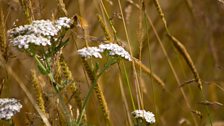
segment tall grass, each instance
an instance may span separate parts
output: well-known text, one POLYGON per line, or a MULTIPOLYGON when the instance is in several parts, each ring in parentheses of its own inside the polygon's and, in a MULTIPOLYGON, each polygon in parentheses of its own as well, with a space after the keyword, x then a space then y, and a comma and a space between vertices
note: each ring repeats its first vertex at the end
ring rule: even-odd
POLYGON ((116 126, 125 125, 129 126, 140 125, 163 125, 167 126, 180 125, 216 125, 224 122, 223 113, 223 65, 223 36, 224 30, 223 25, 224 15, 222 2, 209 0, 195 2, 190 0, 181 1, 141 0, 137 1, 127 0, 99 0, 95 1, 85 0, 50 0, 46 1, 42 0, 37 1, 33 0, 0 0, 0 92, 1 98, 17 97, 23 106, 22 110, 9 120, 0 119, 0 125, 44 125, 48 126, 81 125, 101 125, 116 126), (52 39, 55 43, 42 49, 33 47, 29 50, 18 48, 12 44, 8 31, 13 28, 21 25, 30 24, 34 21, 41 19, 55 21, 64 16, 70 18, 72 22, 69 27, 61 30, 56 41, 52 39), (118 45, 130 54, 130 59, 122 55, 117 54, 111 55, 110 49, 106 49, 87 55, 80 53, 80 49, 93 47, 100 48, 100 45, 118 45), (139 117, 137 110, 144 110, 154 112, 156 121, 154 124, 149 124, 143 117, 139 117))

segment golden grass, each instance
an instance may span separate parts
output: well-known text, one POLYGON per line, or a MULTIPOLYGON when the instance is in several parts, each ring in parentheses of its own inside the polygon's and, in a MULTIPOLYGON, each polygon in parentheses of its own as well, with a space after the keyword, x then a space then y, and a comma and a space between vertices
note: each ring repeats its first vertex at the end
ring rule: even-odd
MULTIPOLYGON (((177 1, 168 1, 156 0, 150 1, 142 0, 136 1, 128 0, 124 1, 120 0, 107 0, 87 1, 79 0, 75 1, 69 0, 46 1, 42 0, 37 1, 29 0, 0 0, 0 7, 0 89, 1 97, 14 97, 20 100, 24 108, 10 121, 17 126, 23 126, 26 122, 33 123, 35 125, 43 124, 47 126, 62 126, 67 125, 74 126, 78 119, 81 125, 111 125, 118 126, 122 125, 132 126, 136 124, 136 120, 132 117, 131 112, 137 109, 144 109, 153 112, 156 116, 156 125, 169 126, 185 124, 194 125, 212 125, 212 122, 223 122, 223 96, 224 91, 223 76, 223 43, 224 37, 223 22, 224 18, 222 2, 208 0, 202 1, 195 1, 193 5, 191 0, 177 1), (53 84, 47 75, 41 75, 41 81, 37 80, 40 73, 37 72, 36 65, 33 58, 15 47, 10 43, 7 37, 7 31, 13 27, 30 23, 36 19, 56 19, 62 16, 68 16, 74 20, 74 27, 64 36, 70 40, 63 49, 52 58, 54 62, 51 67, 53 72, 51 76, 56 80, 53 84), (77 50, 83 47, 94 46, 103 43, 112 43, 117 43, 127 49, 132 58, 132 62, 121 61, 110 67, 98 78, 96 75, 96 61, 102 68, 109 57, 105 57, 102 59, 84 59, 80 60, 77 50), (53 86, 58 86, 58 91, 54 90, 53 86), (40 87, 42 81, 47 85, 40 87), (95 95, 91 93, 91 89, 95 90, 95 95), (193 84, 195 81, 197 83, 198 89, 193 84), (30 75, 30 70, 33 70, 30 75)), ((1 120, 0 125, 12 125, 6 121, 1 120)))
POLYGON ((31 82, 34 88, 36 93, 35 92, 36 96, 36 100, 39 107, 42 112, 46 114, 45 105, 43 98, 43 93, 42 88, 40 84, 40 81, 39 81, 36 73, 35 70, 31 70, 31 82))

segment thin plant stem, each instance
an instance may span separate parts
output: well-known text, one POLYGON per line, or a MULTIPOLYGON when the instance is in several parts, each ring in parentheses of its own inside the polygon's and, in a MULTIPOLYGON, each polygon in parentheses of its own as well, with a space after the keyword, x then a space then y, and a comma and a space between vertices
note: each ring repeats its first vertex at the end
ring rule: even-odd
POLYGON ((119 79, 120 93, 121 91, 122 100, 124 103, 125 109, 127 114, 127 118, 128 120, 129 126, 133 126, 133 122, 131 121, 130 112, 128 105, 127 98, 126 98, 124 89, 121 77, 121 75, 120 73, 118 79, 119 77, 119 79))
MULTIPOLYGON (((132 94, 130 82, 128 76, 125 64, 124 63, 123 61, 122 64, 123 69, 124 67, 124 72, 127 83, 128 89, 130 96, 132 104, 133 110, 136 110, 134 99, 132 94)), ((121 68, 119 66, 119 68, 121 72, 121 68)))
MULTIPOLYGON (((155 5, 160 16, 164 25, 168 36, 171 40, 172 41, 174 46, 176 49, 182 56, 192 72, 194 76, 195 80, 195 81, 198 85, 198 87, 201 91, 200 94, 201 92, 202 99, 206 99, 204 93, 202 89, 202 82, 198 72, 188 52, 184 45, 175 37, 171 34, 167 26, 166 20, 163 12, 158 0, 154 0, 155 5)), ((209 118, 210 125, 212 125, 212 121, 210 116, 210 112, 207 106, 206 107, 206 111, 209 118)))
MULTIPOLYGON (((147 19, 150 24, 155 35, 159 43, 161 48, 162 48, 162 51, 165 56, 171 70, 178 85, 179 85, 180 87, 181 83, 178 76, 177 75, 177 74, 168 55, 164 46, 157 32, 152 23, 151 18, 147 15, 146 14, 147 19)), ((190 108, 192 108, 189 102, 186 94, 182 88, 180 88, 181 94, 182 94, 187 106, 191 112, 192 109, 190 108)), ((196 120, 192 112, 191 114, 194 121, 195 125, 198 125, 196 120)))
MULTIPOLYGON (((153 77, 151 73, 150 76, 150 81, 152 85, 153 99, 153 103, 155 110, 155 117, 157 121, 158 119, 157 124, 159 124, 159 120, 160 121, 158 117, 159 117, 159 110, 157 106, 156 107, 157 101, 156 102, 157 98, 157 95, 153 83, 153 77)), ((149 69, 153 70, 152 69, 151 60, 152 56, 151 53, 151 49, 150 49, 151 47, 149 37, 149 32, 146 33, 148 50, 149 54, 148 55, 149 65, 149 69)), ((148 31, 149 27, 147 22, 147 18, 144 12, 145 12, 145 10, 143 7, 143 13, 142 11, 143 15, 144 20, 143 18, 144 24, 145 26, 147 31, 148 31)), ((142 2, 143 6, 145 6, 144 3, 143 4, 142 2)))
MULTIPOLYGON (((135 80, 136 79, 135 87, 136 91, 136 95, 138 103, 138 108, 142 108, 143 106, 143 104, 141 104, 143 99, 142 98, 140 92, 139 82, 136 70, 135 64, 133 61, 132 64, 135 80)), ((130 41, 126 25, 122 9, 120 0, 118 0, 119 9, 121 13, 123 25, 125 30, 125 33, 129 48, 131 56, 133 57, 132 49, 131 48, 130 41)))
MULTIPOLYGON (((82 61, 86 70, 88 76, 92 84, 94 84, 94 82, 97 83, 97 85, 94 86, 95 91, 98 101, 103 112, 105 118, 108 125, 111 125, 111 121, 110 120, 108 107, 104 96, 101 88, 98 84, 97 82, 97 81, 99 77, 106 69, 104 69, 98 74, 100 75, 95 75, 97 74, 93 72, 85 59, 82 58, 82 61)), ((110 65, 106 65, 106 66, 108 69, 110 65)))
POLYGON ((174 46, 183 57, 185 61, 188 65, 192 72, 194 76, 195 80, 198 84, 199 89, 202 90, 202 82, 198 72, 197 71, 197 70, 187 50, 183 44, 175 37, 171 34, 168 28, 166 20, 163 12, 158 1, 159 0, 154 0, 155 5, 160 16, 166 30, 168 36, 171 40, 172 41, 174 46))
POLYGON ((103 9, 104 14, 105 13, 107 20, 108 20, 111 27, 113 31, 114 37, 115 42, 117 39, 117 32, 114 26, 113 25, 112 19, 111 21, 110 18, 106 9, 102 0, 100 0, 101 5, 103 9))
POLYGON ((84 98, 83 106, 81 110, 81 112, 77 120, 77 125, 79 126, 83 117, 84 113, 85 113, 85 109, 87 105, 91 95, 92 95, 92 94, 94 90, 94 88, 97 84, 96 80, 94 80, 90 89, 88 92, 88 93, 85 99, 84 98))

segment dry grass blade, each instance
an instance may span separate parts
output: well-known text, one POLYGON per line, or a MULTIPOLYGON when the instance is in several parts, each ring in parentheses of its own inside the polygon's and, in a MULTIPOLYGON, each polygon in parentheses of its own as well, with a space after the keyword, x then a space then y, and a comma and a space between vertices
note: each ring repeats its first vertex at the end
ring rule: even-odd
MULTIPOLYGON (((94 88, 96 95, 98 101, 100 105, 101 110, 102 109, 104 116, 105 120, 106 118, 107 125, 111 125, 111 123, 109 111, 107 103, 105 99, 105 97, 102 90, 101 86, 96 82, 96 86, 95 84, 94 88)), ((85 68, 88 76, 90 80, 92 83, 93 85, 95 81, 97 81, 94 74, 86 60, 83 58, 82 57, 82 61, 85 68)))
POLYGON ((142 62, 134 58, 131 58, 134 60, 135 64, 139 66, 140 68, 141 66, 142 71, 146 73, 146 74, 151 76, 156 82, 158 84, 164 89, 165 89, 165 84, 156 74, 152 73, 150 69, 145 66, 142 62))
POLYGON ((20 3, 23 9, 25 15, 29 24, 30 22, 31 24, 32 20, 34 20, 34 16, 32 6, 31 0, 19 0, 20 3))
MULTIPOLYGON (((143 104, 143 98, 141 97, 141 93, 139 80, 136 69, 135 64, 136 63, 132 61, 132 66, 134 74, 135 83, 136 95, 139 109, 141 107, 142 109, 144 105, 143 104)), ((121 14, 123 25, 125 32, 126 40, 127 38, 128 47, 130 51, 130 54, 133 58, 133 54, 130 38, 128 32, 127 26, 124 18, 124 14, 122 9, 121 2, 120 0, 116 0, 118 1, 119 9, 119 10, 121 14)))
MULTIPOLYGON (((70 99, 74 96, 74 98, 78 107, 79 111, 81 111, 83 104, 83 102, 81 96, 80 90, 77 84, 76 84, 72 75, 72 73, 69 68, 67 64, 64 59, 63 55, 60 55, 59 59, 58 63, 59 61, 59 65, 56 71, 58 71, 59 78, 62 78, 62 74, 66 80, 69 81, 70 81, 70 85, 69 88, 73 94, 70 99)), ((82 121, 86 121, 86 113, 84 113, 84 118, 83 118, 84 120, 82 121)), ((68 102, 70 101, 69 99, 68 102)))
POLYGON ((6 61, 7 59, 7 44, 6 37, 6 33, 5 22, 4 24, 5 21, 3 11, 1 5, 0 7, 0 51, 1 51, 3 56, 6 61))
POLYGON ((123 100, 126 111, 129 125, 132 126, 133 126, 133 124, 131 120, 131 117, 129 111, 130 113, 129 109, 127 99, 125 95, 125 93, 123 85, 121 78, 121 76, 119 73, 119 84, 122 97, 121 95, 122 99, 122 102, 123 100))
POLYGON ((57 0, 58 2, 58 4, 60 8, 66 17, 67 15, 68 17, 68 13, 65 7, 64 1, 62 0, 57 0))
POLYGON ((190 68, 194 76, 195 80, 198 84, 199 89, 202 89, 202 83, 198 73, 194 64, 188 52, 187 51, 187 50, 183 44, 170 33, 168 28, 167 25, 166 20, 159 3, 158 0, 154 0, 155 5, 160 16, 163 22, 168 36, 172 41, 174 45, 174 46, 183 57, 186 62, 190 68))
POLYGON ((43 93, 42 88, 40 84, 40 81, 38 79, 37 74, 35 70, 31 70, 31 82, 34 88, 36 93, 35 92, 36 96, 36 100, 39 107, 43 113, 46 113, 45 107, 45 103, 43 97, 43 93))
POLYGON ((218 106, 223 107, 223 104, 219 102, 215 101, 214 102, 208 101, 202 101, 198 103, 200 104, 210 106, 218 106))
POLYGON ((184 46, 180 41, 170 34, 168 33, 169 38, 171 39, 175 47, 178 51, 183 57, 190 68, 194 76, 195 80, 196 83, 197 81, 198 85, 198 86, 201 90, 202 88, 202 82, 200 78, 196 68, 189 54, 184 46))
POLYGON ((0 65, 4 67, 7 71, 9 75, 13 77, 18 83, 20 87, 26 95, 27 97, 30 101, 33 106, 36 110, 42 119, 46 126, 51 126, 51 125, 48 120, 46 116, 41 110, 36 103, 34 99, 29 91, 26 87, 25 85, 17 75, 12 71, 11 67, 7 65, 4 61, 3 57, 1 55, 0 57, 0 65))
POLYGON ((113 33, 114 37, 113 35, 115 41, 117 38, 116 39, 117 35, 117 32, 115 28, 114 27, 112 20, 109 20, 110 18, 106 9, 102 0, 100 0, 100 4, 102 6, 100 6, 103 13, 104 11, 104 13, 106 17, 109 21, 110 26, 112 29, 113 33))
POLYGON ((106 40, 111 41, 112 41, 112 38, 108 29, 103 21, 101 16, 99 14, 97 15, 98 19, 98 20, 102 29, 104 32, 106 39, 106 40))
MULTIPOLYGON (((164 46, 164 45, 161 40, 158 34, 158 33, 155 28, 150 17, 151 16, 148 16, 146 12, 145 10, 145 14, 148 20, 148 22, 149 22, 156 37, 159 43, 164 55, 165 55, 167 61, 171 70, 178 85, 179 86, 181 86, 181 83, 177 73, 176 70, 175 70, 173 65, 164 46)), ((193 109, 192 108, 185 92, 182 88, 180 88, 181 94, 182 94, 186 104, 189 110, 193 109)), ((161 12, 160 15, 164 23, 166 29, 167 29, 166 25, 166 21, 164 17, 164 14, 162 13, 161 12)), ((160 13, 160 11, 163 12, 162 11, 157 0, 153 1, 156 2, 158 4, 157 9, 160 13)), ((196 120, 194 116, 192 115, 194 114, 191 114, 194 121, 194 124, 197 125, 198 125, 196 120)))
POLYGON ((184 87, 184 86, 192 83, 195 82, 195 79, 190 80, 186 81, 180 85, 179 84, 179 88, 184 87))
MULTIPOLYGON (((149 1, 143 0, 26 0, 0 0, 0 57, 0 96, 6 98, 16 97, 23 105, 22 111, 15 115, 10 122, 17 126, 24 125, 42 126, 43 125, 62 126, 66 125, 71 126, 93 125, 100 126, 128 126, 147 125, 147 119, 137 117, 138 109, 153 113, 156 123, 151 125, 180 126, 199 126, 203 125, 208 126, 215 125, 216 121, 223 118, 224 104, 222 100, 224 96, 224 62, 223 58, 224 38, 224 4, 223 0, 206 0, 202 1, 184 0, 173 1, 155 0, 149 1), (112 44, 118 44, 122 49, 108 46, 112 44), (86 47, 86 53, 79 51, 86 47), (35 70, 36 74, 32 74, 30 70, 35 70), (99 48, 91 50, 93 46, 99 48), (83 62, 84 54, 87 56, 83 62), (123 53, 123 49, 129 54, 123 53), (130 62, 124 59, 131 59, 130 62)), ((0 125, 12 125, 7 121, 0 119, 0 125)))

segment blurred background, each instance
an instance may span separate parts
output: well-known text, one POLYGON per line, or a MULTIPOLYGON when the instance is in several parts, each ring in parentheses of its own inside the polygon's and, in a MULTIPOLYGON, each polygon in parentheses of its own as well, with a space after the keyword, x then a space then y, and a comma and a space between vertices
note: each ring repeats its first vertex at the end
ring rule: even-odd
MULTIPOLYGON (((121 14, 117 0, 103 0, 104 5, 113 24, 117 32, 117 36, 125 49, 132 52, 134 57, 138 59, 162 80, 165 84, 166 92, 144 72, 138 71, 140 85, 143 97, 144 109, 154 113, 156 117, 156 125, 160 126, 205 125, 210 125, 210 120, 214 123, 220 123, 220 126, 224 126, 224 108, 223 104, 224 94, 224 59, 222 59, 224 55, 224 0, 205 0, 201 1, 185 0, 159 0, 160 4, 165 16, 169 30, 187 49, 203 82, 203 88, 201 92, 195 82, 187 84, 181 87, 177 83, 156 36, 152 29, 155 28, 167 52, 173 66, 182 84, 193 79, 192 73, 185 61, 167 36, 166 30, 157 10, 153 0, 144 0, 144 4, 146 15, 141 16, 141 0, 121 0, 121 5, 131 46, 131 50, 129 49, 121 14), (188 108, 180 89, 184 91, 191 109, 188 108), (148 22, 149 17, 152 21, 153 26, 148 22)), ((107 102, 111 120, 114 126, 120 126, 129 125, 124 101, 122 98, 119 82, 120 72, 118 66, 114 65, 101 77, 100 82, 107 102)), ((0 94, 2 98, 7 97, 13 97, 21 100, 23 107, 21 111, 13 119, 16 126, 31 125, 41 125, 41 119, 15 80, 13 76, 9 75, 5 69, 0 66, 0 83, 2 88, 0 94)), ((97 18, 97 14, 103 15, 99 0, 63 0, 68 17, 72 17, 76 14, 82 18, 89 35, 99 38, 104 38, 104 33, 97 18)), ((83 71, 82 62, 76 52, 76 50, 85 46, 85 42, 79 38, 77 32, 71 30, 69 44, 63 49, 63 54, 76 82, 80 88, 81 96, 85 97, 89 88, 89 83, 83 71)), ((34 96, 33 89, 30 83, 30 69, 36 69, 34 61, 31 57, 9 44, 7 64, 12 68, 14 73, 20 78, 34 96)), ((4 17, 4 22, 6 30, 13 28, 13 27, 26 24, 27 20, 19 1, 20 0, 0 0, 0 4, 4 17)), ((57 0, 31 0, 34 19, 56 19, 65 15, 57 0)), ((105 125, 102 113, 94 94, 87 106, 87 121, 89 125, 94 125, 101 126, 105 125)), ((136 106, 138 101, 135 96, 135 79, 131 63, 125 62, 136 106)), ((52 98, 47 81, 42 82, 43 89, 46 94, 46 107, 49 112, 54 111, 55 104, 47 104, 47 99, 52 98)), ((129 114, 133 111, 127 85, 123 85, 129 109, 129 114)), ((90 45, 95 45, 96 43, 89 41, 90 45)), ((54 123, 52 125, 62 125, 64 124, 54 123)), ((110 27, 109 31, 113 31, 110 27)), ((7 125, 3 122, 2 124, 7 125)))

